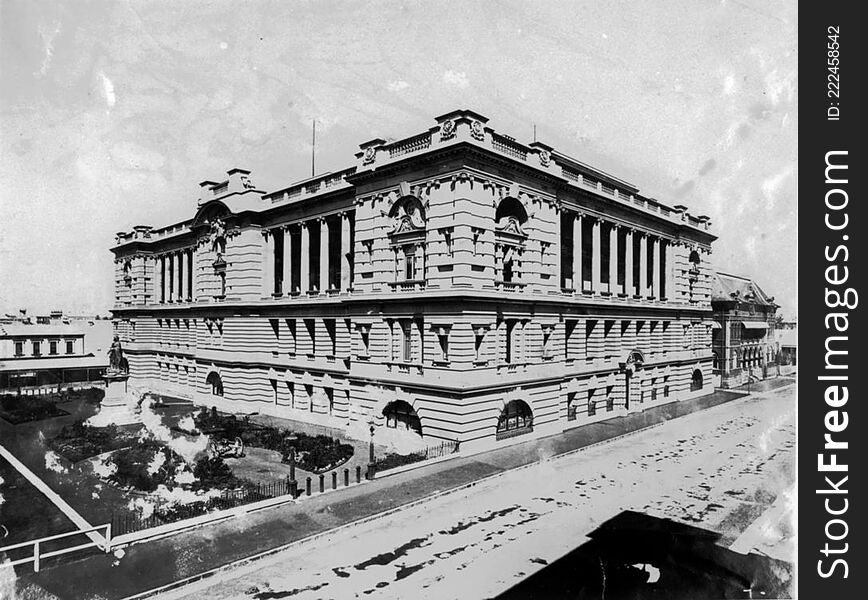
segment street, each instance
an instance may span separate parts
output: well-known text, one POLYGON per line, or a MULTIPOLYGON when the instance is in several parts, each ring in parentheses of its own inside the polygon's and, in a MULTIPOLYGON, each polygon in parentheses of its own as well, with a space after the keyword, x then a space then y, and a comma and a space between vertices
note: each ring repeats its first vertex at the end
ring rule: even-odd
POLYGON ((626 509, 722 533, 720 544, 729 546, 783 493, 794 485, 795 419, 794 385, 737 400, 680 418, 619 440, 512 472, 476 486, 316 540, 162 596, 166 598, 190 597, 271 599, 282 598, 480 598, 496 596, 586 541, 588 532, 626 509))

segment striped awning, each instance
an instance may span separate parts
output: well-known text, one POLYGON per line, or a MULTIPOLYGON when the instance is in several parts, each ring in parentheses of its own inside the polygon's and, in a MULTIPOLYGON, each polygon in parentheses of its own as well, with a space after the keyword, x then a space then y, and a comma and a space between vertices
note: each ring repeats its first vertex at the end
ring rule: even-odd
POLYGON ((764 322, 758 322, 742 321, 742 325, 747 329, 758 330, 763 330, 768 329, 768 323, 764 322))

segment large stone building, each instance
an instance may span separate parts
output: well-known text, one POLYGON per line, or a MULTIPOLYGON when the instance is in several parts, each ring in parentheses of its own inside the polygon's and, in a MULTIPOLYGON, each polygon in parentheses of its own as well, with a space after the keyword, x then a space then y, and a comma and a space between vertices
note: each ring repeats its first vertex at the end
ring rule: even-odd
POLYGON ((708 219, 640 195, 637 188, 540 143, 524 144, 489 127, 485 117, 464 109, 443 115, 423 133, 391 143, 378 138, 360 145, 354 166, 270 191, 258 190, 247 170, 233 169, 223 181, 204 181, 190 219, 158 228, 139 226, 117 235, 115 323, 129 359, 134 384, 237 412, 261 412, 341 428, 351 435, 364 436, 373 422, 379 440, 405 428, 421 433, 427 443, 458 439, 464 448, 498 443, 523 434, 540 435, 712 391, 710 232, 708 219))
POLYGON ((724 273, 715 273, 712 295, 712 305, 714 320, 712 341, 714 373, 721 387, 735 387, 746 383, 752 379, 761 379, 778 374, 777 369, 770 371, 769 366, 776 365, 777 351, 774 329, 775 314, 778 307, 773 296, 768 296, 752 279, 724 273))

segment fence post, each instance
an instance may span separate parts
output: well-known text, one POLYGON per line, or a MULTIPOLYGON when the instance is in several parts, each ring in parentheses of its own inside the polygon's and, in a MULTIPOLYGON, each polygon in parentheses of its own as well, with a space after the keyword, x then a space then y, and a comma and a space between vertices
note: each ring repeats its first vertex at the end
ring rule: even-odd
POLYGON ((356 483, 360 483, 361 481, 361 466, 357 464, 356 469, 356 483))
POLYGON ((311 495, 311 477, 308 476, 306 479, 306 495, 309 496, 311 495))
POLYGON ((344 485, 347 486, 349 485, 349 480, 350 478, 349 473, 349 469, 345 468, 343 472, 344 474, 344 485))
POLYGON ((34 544, 34 556, 33 560, 34 564, 34 573, 38 573, 40 569, 40 542, 36 541, 34 544))
POLYGON ((319 477, 319 489, 320 493, 324 492, 325 488, 325 478, 324 474, 320 474, 319 477))

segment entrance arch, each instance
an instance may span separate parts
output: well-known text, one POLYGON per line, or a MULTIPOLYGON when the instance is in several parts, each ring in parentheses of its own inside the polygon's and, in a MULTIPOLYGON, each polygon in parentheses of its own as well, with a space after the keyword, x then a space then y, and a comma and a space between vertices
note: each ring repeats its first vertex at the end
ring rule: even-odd
POLYGON ((211 389, 211 396, 223 396, 224 394, 223 382, 220 376, 216 371, 211 371, 208 375, 206 379, 206 384, 210 385, 211 389))
POLYGON ((496 435, 497 439, 504 439, 532 432, 533 414, 528 404, 521 400, 513 400, 506 404, 499 416, 497 426, 496 435))
POLYGON ((701 390, 703 386, 703 376, 701 370, 697 369, 693 371, 690 390, 695 391, 701 390))
POLYGON ((408 402, 401 400, 391 401, 383 410, 382 413, 385 418, 385 424, 388 428, 404 430, 412 430, 420 436, 422 436, 421 420, 413 407, 408 402))

